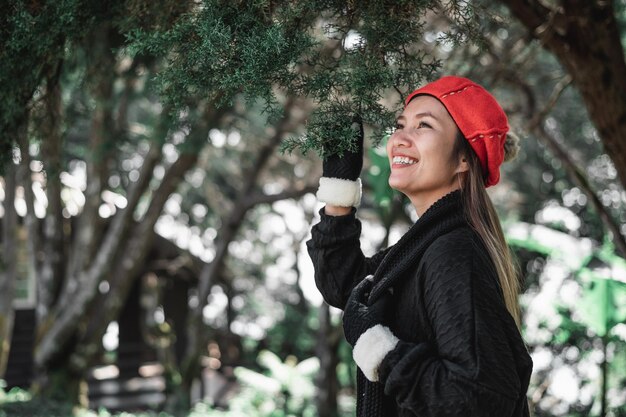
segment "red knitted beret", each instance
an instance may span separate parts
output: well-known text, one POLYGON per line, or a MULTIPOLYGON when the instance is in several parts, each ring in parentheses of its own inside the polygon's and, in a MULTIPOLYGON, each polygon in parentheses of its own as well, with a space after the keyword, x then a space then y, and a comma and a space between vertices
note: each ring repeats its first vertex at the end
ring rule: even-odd
POLYGON ((486 187, 497 184, 500 177, 499 168, 504 159, 504 143, 509 127, 506 115, 493 96, 481 86, 468 79, 455 76, 445 76, 416 90, 409 95, 405 101, 406 106, 416 95, 429 95, 438 99, 445 107, 450 115, 481 161, 486 187))

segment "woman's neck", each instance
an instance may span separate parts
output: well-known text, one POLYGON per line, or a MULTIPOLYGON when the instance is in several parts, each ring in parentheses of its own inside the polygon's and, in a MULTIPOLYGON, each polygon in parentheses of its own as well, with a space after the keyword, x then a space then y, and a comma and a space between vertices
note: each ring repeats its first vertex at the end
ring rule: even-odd
POLYGON ((454 191, 455 191, 461 188, 456 184, 452 184, 451 186, 444 189, 439 189, 433 192, 429 193, 421 193, 418 195, 408 196, 419 218, 437 201, 454 191))

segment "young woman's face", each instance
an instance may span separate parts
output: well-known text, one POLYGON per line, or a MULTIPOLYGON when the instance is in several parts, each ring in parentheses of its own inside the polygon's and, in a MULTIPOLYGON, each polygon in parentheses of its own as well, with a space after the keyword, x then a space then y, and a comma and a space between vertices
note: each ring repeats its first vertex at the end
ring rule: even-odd
POLYGON ((391 187, 407 195, 420 215, 437 200, 446 194, 460 187, 457 174, 467 170, 467 164, 464 159, 457 161, 452 158, 453 147, 458 128, 445 108, 437 99, 427 95, 415 97, 405 108, 397 120, 397 128, 388 140, 386 148, 391 168, 389 183, 391 187))

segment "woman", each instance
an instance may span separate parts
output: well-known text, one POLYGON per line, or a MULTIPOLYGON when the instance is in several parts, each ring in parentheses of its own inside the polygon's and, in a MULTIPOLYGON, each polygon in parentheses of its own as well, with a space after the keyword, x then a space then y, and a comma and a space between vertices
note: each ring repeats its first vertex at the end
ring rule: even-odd
POLYGON ((359 135, 359 152, 326 158, 317 198, 327 204, 320 212, 322 220, 312 229, 312 239, 306 243, 315 268, 316 284, 328 303, 344 310, 343 323, 346 340, 354 347, 353 356, 358 367, 357 388, 357 416, 529 416, 526 395, 532 364, 519 331, 520 323, 517 299, 518 282, 497 216, 485 189, 499 182, 499 167, 512 147, 507 144, 508 121, 499 104, 484 88, 464 77, 444 77, 413 92, 405 101, 405 107, 386 146, 391 168, 389 186, 406 194, 420 218, 395 245, 369 258, 364 256, 359 245, 360 223, 355 214, 360 197, 359 173, 362 167, 362 129, 359 135))

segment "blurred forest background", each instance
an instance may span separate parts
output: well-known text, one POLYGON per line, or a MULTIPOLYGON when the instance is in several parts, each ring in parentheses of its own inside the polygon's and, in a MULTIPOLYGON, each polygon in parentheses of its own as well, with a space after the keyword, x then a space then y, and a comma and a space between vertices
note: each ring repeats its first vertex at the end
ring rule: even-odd
POLYGON ((362 247, 368 255, 394 242, 416 218, 407 201, 387 188, 388 163, 380 146, 406 93, 441 74, 462 74, 484 85, 499 98, 523 144, 519 158, 505 167, 502 183, 490 190, 523 275, 524 335, 535 364, 528 396, 534 416, 626 416, 626 62, 626 0, 549 0, 277 1, 170 0, 3 0, 0 18, 1 221, 0 316, 0 416, 108 415, 124 410, 137 413, 200 416, 346 416, 354 414, 355 368, 341 329, 340 312, 323 304, 313 282, 312 266, 303 246, 320 207, 314 196, 321 170, 322 146, 340 152, 350 147, 349 116, 357 111, 365 120, 367 152, 363 174, 364 198, 358 213, 364 224, 362 247))

